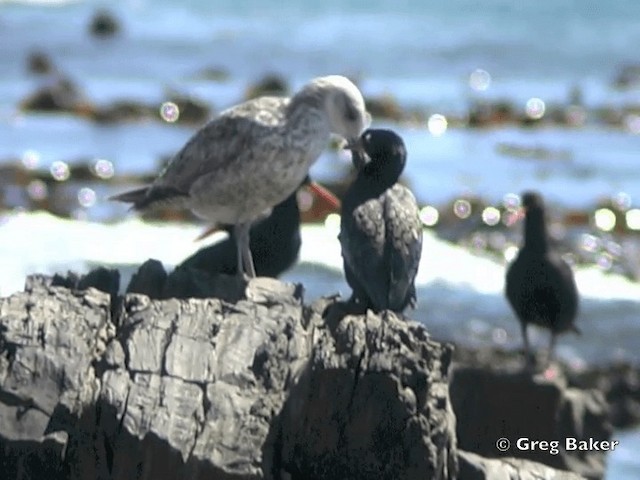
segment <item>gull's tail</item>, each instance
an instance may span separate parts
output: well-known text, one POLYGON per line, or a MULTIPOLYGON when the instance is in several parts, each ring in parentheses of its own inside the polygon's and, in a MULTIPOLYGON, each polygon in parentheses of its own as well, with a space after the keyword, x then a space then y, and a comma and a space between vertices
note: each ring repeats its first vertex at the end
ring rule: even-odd
POLYGON ((132 209, 137 210, 144 210, 153 206, 168 205, 179 205, 181 200, 185 200, 188 194, 180 191, 173 187, 167 186, 156 186, 150 187, 148 186, 133 190, 109 197, 109 200, 132 204, 132 209))

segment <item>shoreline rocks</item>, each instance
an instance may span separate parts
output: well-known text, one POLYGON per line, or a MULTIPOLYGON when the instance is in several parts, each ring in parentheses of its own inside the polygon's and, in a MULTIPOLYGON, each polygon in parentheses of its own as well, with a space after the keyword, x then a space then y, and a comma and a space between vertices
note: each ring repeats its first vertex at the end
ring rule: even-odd
MULTIPOLYGON (((432 340, 423 325, 390 313, 349 315, 334 297, 304 305, 302 286, 265 278, 254 279, 233 302, 216 298, 155 300, 139 293, 119 294, 119 271, 100 268, 85 276, 29 276, 24 291, 0 300, 0 461, 10 478, 157 478, 271 478, 275 479, 338 478, 475 479, 530 478, 534 474, 570 479, 585 478, 520 458, 487 459, 458 447, 470 441, 459 434, 479 420, 453 414, 460 395, 460 370, 454 370, 454 384, 450 384, 451 347, 432 340)), ((578 407, 592 396, 577 391, 563 394, 575 415, 566 417, 571 426, 584 425, 578 407)), ((160 270, 151 261, 129 286, 129 291, 146 288, 154 296, 154 287, 147 285, 160 270)), ((562 465, 598 478, 584 467, 588 460, 562 465)), ((232 292, 232 277, 219 277, 217 284, 232 292)), ((597 414, 587 424, 608 428, 597 414)), ((475 411, 480 412, 483 402, 477 401, 475 411)), ((186 295, 190 286, 179 286, 186 295)))
POLYGON ((25 291, 0 300, 0 447, 0 460, 10 478, 200 478, 414 478, 454 479, 457 471, 454 420, 448 396, 449 349, 431 340, 423 326, 394 316, 344 316, 341 321, 327 322, 321 316, 327 304, 303 305, 296 286, 265 278, 250 281, 243 298, 233 304, 216 298, 152 300, 145 295, 112 296, 91 285, 113 292, 118 282, 118 272, 103 269, 87 276, 29 277, 25 291))

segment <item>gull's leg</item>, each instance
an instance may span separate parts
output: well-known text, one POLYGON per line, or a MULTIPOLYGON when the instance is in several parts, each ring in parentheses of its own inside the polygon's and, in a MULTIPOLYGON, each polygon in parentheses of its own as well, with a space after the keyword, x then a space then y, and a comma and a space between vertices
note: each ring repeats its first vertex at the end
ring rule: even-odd
POLYGON ((243 224, 236 224, 234 227, 234 233, 236 245, 237 261, 237 270, 236 274, 241 280, 244 279, 243 256, 243 241, 244 243, 243 234, 243 224))
POLYGON ((235 226, 235 232, 238 250, 238 263, 239 267, 245 267, 239 269, 239 275, 246 273, 249 278, 255 278, 256 274, 251 252, 250 249, 250 231, 251 223, 247 222, 235 226))

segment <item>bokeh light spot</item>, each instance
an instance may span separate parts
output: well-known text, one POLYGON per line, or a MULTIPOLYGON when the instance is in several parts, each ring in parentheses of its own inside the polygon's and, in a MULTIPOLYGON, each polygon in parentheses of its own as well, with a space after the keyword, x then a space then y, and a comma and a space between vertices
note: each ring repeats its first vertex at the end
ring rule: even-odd
POLYGON ((108 179, 113 177, 115 173, 114 165, 111 161, 103 159, 98 159, 94 165, 94 172, 96 176, 102 179, 108 179))
POLYGON ((61 161, 55 161, 51 164, 50 171, 53 178, 58 181, 65 181, 69 179, 70 175, 70 171, 69 167, 65 162, 61 161))
POLYGON ((619 192, 612 197, 612 202, 618 209, 622 211, 626 211, 631 205, 631 197, 628 193, 624 192, 619 192))
POLYGON ((613 265, 613 260, 610 254, 605 252, 599 255, 596 261, 596 263, 601 269, 606 270, 610 270, 613 265))
POLYGON ((37 151, 33 150, 28 150, 23 153, 21 160, 24 167, 30 170, 36 169, 40 162, 40 155, 37 151))
POLYGON ((434 114, 429 117, 427 126, 429 131, 432 135, 437 137, 442 135, 446 132, 448 125, 447 119, 444 115, 440 114, 434 114))
POLYGON ((482 69, 475 69, 470 75, 469 80, 469 84, 472 89, 476 91, 484 91, 488 89, 490 85, 491 81, 491 77, 489 73, 482 69))
POLYGON ((607 232, 611 231, 615 228, 616 222, 616 217, 614 212, 607 208, 601 208, 596 210, 594 214, 594 219, 596 227, 601 230, 607 232))
POLYGON ((26 187, 27 193, 31 199, 38 201, 43 200, 47 197, 48 193, 48 189, 46 184, 44 181, 36 179, 31 181, 26 187))
POLYGON ((628 228, 632 230, 636 231, 640 230, 640 209, 634 208, 627 211, 625 215, 625 220, 628 228))
POLYGON ((314 202, 314 198, 312 193, 304 189, 300 189, 297 193, 297 198, 299 209, 303 212, 309 211, 312 207, 314 202))
POLYGON ((581 238, 581 246, 582 250, 587 251, 585 252, 593 253, 599 249, 601 241, 596 236, 589 234, 583 234, 581 238))
POLYGON ((420 218, 423 224, 428 227, 432 227, 436 225, 439 220, 439 213, 437 209, 433 206, 427 205, 420 210, 420 218))
POLYGON ((468 218, 471 214, 472 209, 469 201, 465 199, 459 199, 454 202, 453 209, 455 215, 459 218, 464 219, 468 218))
POLYGON ((628 131, 633 134, 640 134, 640 115, 632 114, 628 114, 624 120, 625 126, 628 131))
POLYGON ((493 206, 489 206, 484 209, 482 213, 482 219, 484 223, 490 226, 495 226, 500 222, 501 218, 501 214, 499 210, 493 206))
POLYGON ((529 99, 526 103, 525 111, 528 117, 535 120, 540 119, 544 116, 546 107, 544 101, 539 98, 534 97, 529 99))
POLYGON ((161 118, 167 122, 171 123, 175 122, 179 119, 180 113, 179 107, 173 102, 167 101, 162 104, 160 108, 160 114, 161 118))
POLYGON ((92 206, 96 203, 96 193, 92 188, 84 187, 79 190, 77 195, 78 201, 82 207, 88 208, 92 206))

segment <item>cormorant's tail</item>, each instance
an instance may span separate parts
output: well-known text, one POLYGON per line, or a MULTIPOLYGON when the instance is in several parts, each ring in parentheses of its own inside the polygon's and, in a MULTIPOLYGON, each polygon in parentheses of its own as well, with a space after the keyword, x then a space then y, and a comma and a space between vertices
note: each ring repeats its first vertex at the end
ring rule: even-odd
POLYGON ((167 186, 158 186, 150 187, 148 186, 109 197, 108 199, 125 203, 131 203, 134 210, 143 210, 153 206, 165 204, 178 204, 189 195, 180 191, 173 187, 167 186))

